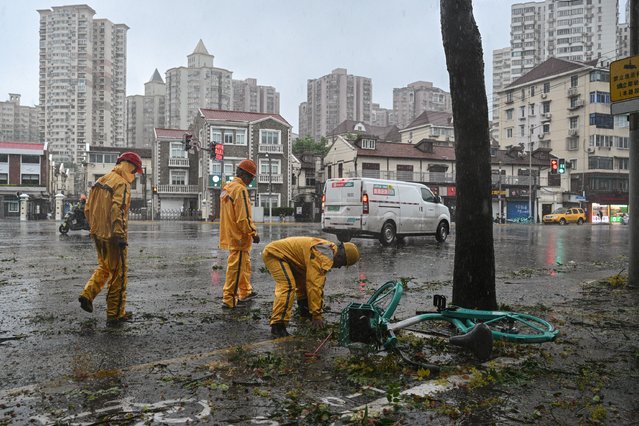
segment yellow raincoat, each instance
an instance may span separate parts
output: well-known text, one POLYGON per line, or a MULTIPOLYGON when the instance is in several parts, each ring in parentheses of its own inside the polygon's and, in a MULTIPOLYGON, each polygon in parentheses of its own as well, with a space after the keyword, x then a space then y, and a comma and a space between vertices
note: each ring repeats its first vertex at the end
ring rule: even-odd
POLYGON ((263 252, 263 259, 265 264, 275 281, 275 297, 270 324, 282 323, 287 324, 291 316, 294 294, 301 300, 307 299, 310 313, 315 320, 321 320, 323 307, 323 292, 327 273, 333 266, 333 260, 338 250, 337 245, 329 241, 312 237, 290 237, 268 243, 263 252))
POLYGON ((220 198, 220 248, 229 250, 226 275, 223 291, 223 303, 228 307, 235 307, 238 300, 243 299, 252 293, 251 278, 250 252, 253 238, 257 233, 252 217, 252 208, 248 191, 241 178, 237 177, 223 187, 220 198))
POLYGON ((125 315, 126 292, 127 282, 127 247, 120 244, 127 241, 128 214, 131 196, 131 184, 136 177, 129 162, 122 162, 114 167, 111 172, 100 178, 91 189, 85 208, 85 214, 90 226, 90 233, 95 242, 98 259, 98 266, 80 294, 92 302, 108 281, 109 282, 107 298, 107 319, 122 319, 125 315))

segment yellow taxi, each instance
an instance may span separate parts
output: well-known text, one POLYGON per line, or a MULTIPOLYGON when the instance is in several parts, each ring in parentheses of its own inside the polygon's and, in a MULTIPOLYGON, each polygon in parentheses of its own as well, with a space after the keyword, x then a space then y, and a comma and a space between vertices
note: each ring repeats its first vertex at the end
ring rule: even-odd
POLYGON ((543 223, 547 224, 558 223, 562 225, 569 223, 576 223, 580 225, 586 221, 586 215, 583 209, 579 208, 558 208, 550 214, 544 215, 543 218, 543 223))

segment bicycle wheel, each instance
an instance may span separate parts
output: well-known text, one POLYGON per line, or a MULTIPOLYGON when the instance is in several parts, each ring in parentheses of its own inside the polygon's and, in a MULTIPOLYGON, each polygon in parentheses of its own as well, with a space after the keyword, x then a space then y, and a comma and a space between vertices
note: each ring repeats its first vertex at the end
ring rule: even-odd
POLYGON ((514 312, 492 312, 496 317, 482 322, 490 328, 495 339, 521 343, 540 343, 553 341, 559 333, 552 324, 540 318, 526 314, 514 312))
POLYGON ((366 303, 370 305, 373 305, 384 319, 389 320, 392 316, 401 298, 403 291, 403 286, 400 282, 388 281, 376 290, 366 303))

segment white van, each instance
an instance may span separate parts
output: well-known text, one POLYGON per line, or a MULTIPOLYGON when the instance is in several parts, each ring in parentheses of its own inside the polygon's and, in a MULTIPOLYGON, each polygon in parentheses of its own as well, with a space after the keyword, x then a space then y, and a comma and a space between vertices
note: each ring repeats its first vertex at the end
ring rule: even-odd
POLYGON ((324 232, 335 234, 341 242, 349 241, 353 237, 378 238, 383 245, 390 245, 399 237, 421 235, 434 235, 439 242, 445 241, 450 231, 450 216, 449 209, 441 201, 440 197, 433 194, 427 186, 417 183, 366 178, 339 178, 326 180, 322 201, 321 225, 324 232))

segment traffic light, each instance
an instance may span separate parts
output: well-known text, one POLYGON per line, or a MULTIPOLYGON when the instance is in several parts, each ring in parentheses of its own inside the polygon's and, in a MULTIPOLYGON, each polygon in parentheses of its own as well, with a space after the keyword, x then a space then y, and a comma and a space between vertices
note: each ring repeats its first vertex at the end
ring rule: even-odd
POLYGON ((550 169, 551 174, 557 174, 558 172, 558 160, 556 159, 551 159, 550 162, 550 169))
POLYGON ((210 152, 209 150, 210 158, 213 160, 217 159, 216 158, 216 149, 218 145, 217 143, 213 142, 211 142, 210 147, 210 152))
POLYGON ((558 162, 558 173, 560 174, 564 174, 566 171, 566 164, 565 159, 559 159, 558 162))
POLYGON ((222 160, 224 157, 224 145, 222 144, 217 144, 215 147, 214 152, 216 161, 217 160, 222 160))
POLYGON ((188 151, 192 148, 191 144, 191 141, 193 137, 193 135, 189 133, 184 133, 183 139, 185 152, 186 151, 188 151))
POLYGON ((153 186, 152 188, 152 192, 153 194, 157 194, 158 192, 157 186, 153 186))

